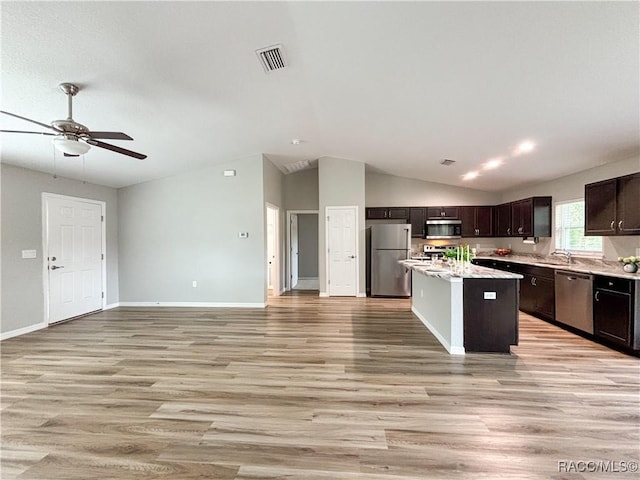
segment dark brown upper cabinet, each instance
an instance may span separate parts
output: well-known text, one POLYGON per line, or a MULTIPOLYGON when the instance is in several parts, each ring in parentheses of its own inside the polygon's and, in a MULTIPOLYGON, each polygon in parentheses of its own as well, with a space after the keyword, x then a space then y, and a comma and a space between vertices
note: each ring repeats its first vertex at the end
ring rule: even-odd
POLYGON ((366 219, 396 219, 405 220, 405 221, 409 219, 409 209, 405 207, 376 207, 374 208, 366 208, 366 219))
POLYGON ((430 219, 459 219, 459 207, 442 206, 440 207, 427 207, 427 217, 430 219))
POLYGON ((425 233, 426 211, 426 207, 411 207, 409 213, 409 222, 411 225, 411 234, 412 238, 424 238, 425 233))
POLYGON ((459 208, 459 212, 462 223, 462 237, 472 237, 476 236, 485 237, 489 237, 493 235, 494 207, 490 206, 464 206, 459 208))
POLYGON ((494 235, 497 237, 504 237, 511 236, 511 203, 505 203, 495 207, 494 235))
POLYGON ((585 235, 600 235, 604 236, 619 235, 640 235, 640 173, 633 174, 585 185, 585 235))
POLYGON ((525 237, 551 237, 551 197, 532 197, 525 199, 511 202, 511 232, 510 236, 525 237))

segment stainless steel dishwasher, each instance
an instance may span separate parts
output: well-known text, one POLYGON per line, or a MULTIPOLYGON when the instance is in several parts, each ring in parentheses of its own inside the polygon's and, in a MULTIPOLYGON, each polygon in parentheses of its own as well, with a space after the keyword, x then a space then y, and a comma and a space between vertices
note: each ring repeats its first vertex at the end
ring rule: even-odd
POLYGON ((556 321, 568 325, 585 332, 593 334, 594 330, 592 294, 593 286, 593 276, 588 274, 556 270, 555 275, 555 315, 556 321))

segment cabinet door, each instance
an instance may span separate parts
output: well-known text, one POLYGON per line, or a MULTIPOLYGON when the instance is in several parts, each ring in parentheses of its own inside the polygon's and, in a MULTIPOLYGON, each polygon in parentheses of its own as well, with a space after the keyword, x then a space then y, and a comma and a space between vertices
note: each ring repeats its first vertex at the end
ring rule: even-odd
POLYGON ((519 202, 520 204, 520 222, 521 230, 518 230, 518 234, 522 236, 532 236, 533 232, 533 199, 527 199, 519 202))
POLYGON ((478 236, 485 237, 489 237, 493 235, 493 227, 494 207, 488 206, 483 206, 479 207, 476 207, 476 227, 478 236))
POLYGON ((412 237, 415 238, 424 238, 425 232, 426 212, 426 208, 422 207, 415 207, 410 209, 410 218, 412 237))
POLYGON ((460 219, 462 223, 462 237, 472 237, 477 235, 476 218, 476 207, 470 207, 464 206, 459 208, 460 219))
POLYGON ((387 208, 367 208, 366 211, 366 218, 369 219, 386 219, 387 217, 387 208))
POLYGON ((505 203, 507 204, 498 205, 495 210, 496 215, 495 236, 499 237, 512 236, 511 223, 511 203, 505 203))
POLYGON ((534 277, 535 295, 535 302, 536 300, 535 309, 536 313, 545 318, 553 320, 555 319, 555 280, 538 276, 534 277))
POLYGON ((617 179, 611 179, 604 181, 585 185, 585 235, 614 235, 616 232, 616 209, 617 179))
POLYGON ((640 173, 618 178, 617 217, 617 224, 618 234, 627 235, 636 235, 640 234, 640 173))
POLYGON ((457 219, 459 214, 458 207, 427 207, 427 214, 428 218, 432 218, 433 219, 437 218, 448 219, 457 219))
POLYGON ((594 324, 595 334, 600 337, 624 346, 630 346, 631 338, 631 297, 629 294, 602 289, 596 289, 594 300, 594 324))
POLYGON ((528 313, 535 313, 536 309, 536 288, 534 284, 534 276, 527 274, 523 274, 524 278, 521 280, 520 289, 520 309, 528 313))
POLYGON ((388 208, 388 214, 387 218, 394 219, 400 219, 407 220, 409 215, 408 208, 400 207, 392 207, 388 208))
POLYGON ((511 236, 518 236, 522 228, 521 221, 521 201, 511 202, 511 236))

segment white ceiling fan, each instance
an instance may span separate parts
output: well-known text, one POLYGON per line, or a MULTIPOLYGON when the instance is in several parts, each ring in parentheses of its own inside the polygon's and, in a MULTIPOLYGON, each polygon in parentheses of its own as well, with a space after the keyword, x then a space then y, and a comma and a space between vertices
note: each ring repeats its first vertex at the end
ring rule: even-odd
POLYGON ((0 130, 3 133, 21 133, 53 136, 54 146, 66 156, 75 157, 87 153, 92 146, 103 148, 118 153, 142 160, 146 158, 146 155, 103 142, 96 139, 133 140, 129 135, 120 132, 92 131, 72 118, 72 99, 80 90, 77 85, 70 83, 62 83, 58 86, 68 97, 68 117, 63 120, 53 120, 50 125, 9 112, 0 110, 0 113, 30 122, 53 131, 55 133, 15 130, 0 130))

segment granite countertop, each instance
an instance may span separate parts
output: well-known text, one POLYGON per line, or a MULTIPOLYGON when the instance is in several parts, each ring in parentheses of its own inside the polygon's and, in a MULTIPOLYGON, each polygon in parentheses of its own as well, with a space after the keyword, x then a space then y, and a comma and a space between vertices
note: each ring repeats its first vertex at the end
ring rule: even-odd
POLYGON ((596 260, 577 258, 572 259, 572 263, 569 264, 559 258, 528 255, 513 254, 502 256, 491 254, 484 255, 480 254, 476 258, 523 264, 554 269, 558 270, 609 276, 640 281, 640 271, 633 274, 622 271, 622 265, 616 262, 605 262, 601 260, 596 260))
POLYGON ((507 279, 520 279, 524 277, 519 274, 509 272, 505 272, 490 268, 475 265, 471 265, 463 272, 458 273, 441 264, 437 265, 433 265, 429 262, 424 262, 417 260, 406 260, 398 262, 405 267, 423 275, 433 277, 440 278, 446 281, 455 282, 461 281, 465 278, 507 279))

